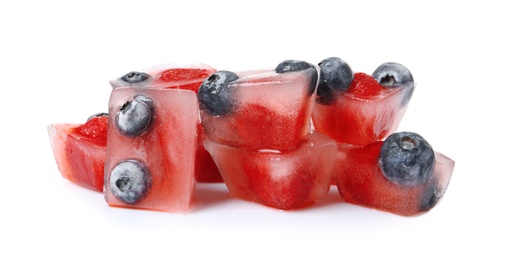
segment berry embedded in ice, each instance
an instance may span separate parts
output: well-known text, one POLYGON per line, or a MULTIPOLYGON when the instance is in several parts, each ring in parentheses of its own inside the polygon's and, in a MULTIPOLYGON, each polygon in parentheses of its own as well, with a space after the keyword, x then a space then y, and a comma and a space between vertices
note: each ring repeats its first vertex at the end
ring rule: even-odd
POLYGON ((278 65, 275 70, 276 73, 284 73, 289 72, 300 71, 308 69, 312 67, 313 67, 313 65, 307 62, 298 60, 286 60, 278 64, 278 65))
POLYGON ((137 96, 131 100, 130 100, 123 104, 119 112, 117 113, 115 118, 116 122, 116 126, 122 134, 133 137, 139 136, 145 132, 148 128, 152 119, 153 115, 152 102, 149 98, 142 96, 137 96))
POLYGON ((103 116, 107 117, 108 115, 108 113, 102 112, 98 113, 97 113, 90 116, 88 118, 86 121, 90 121, 92 119, 98 117, 105 117, 103 116))
POLYGON ((389 181, 406 186, 415 186, 425 182, 433 173, 435 162, 435 154, 430 144, 421 136, 415 133, 409 132, 401 132, 392 134, 386 138, 380 150, 379 165, 384 175, 389 181))
POLYGON ((405 84, 413 84, 413 77, 410 71, 406 67, 401 64, 392 62, 387 62, 380 65, 372 74, 372 75, 378 83, 385 87, 389 87, 389 88, 401 86, 405 84))
POLYGON ((419 209, 421 211, 427 211, 434 207, 442 197, 444 192, 439 187, 437 182, 434 182, 425 189, 422 194, 420 202, 419 209))
POLYGON ((280 63, 279 63, 275 70, 275 72, 280 74, 284 73, 300 71, 307 70, 308 73, 310 73, 309 80, 309 95, 313 94, 316 89, 319 76, 315 66, 305 61, 295 60, 286 60, 280 63))
POLYGON ((134 204, 146 196, 151 184, 151 178, 150 173, 141 162, 134 160, 125 160, 115 166, 111 173, 109 186, 115 197, 124 202, 130 204, 134 204))
POLYGON ((403 98, 401 105, 404 106, 409 102, 414 90, 414 84, 413 77, 410 71, 406 67, 401 64, 393 62, 387 62, 382 64, 373 72, 372 76, 378 83, 384 87, 389 88, 404 87, 408 88, 403 98))
POLYGON ((238 79, 238 75, 233 72, 227 71, 218 71, 210 76, 204 80, 199 89, 197 95, 201 110, 204 110, 213 116, 222 116, 227 114, 231 112, 233 108, 233 95, 232 90, 229 83, 238 79))
POLYGON ((336 90, 346 91, 349 87, 353 79, 353 72, 349 65, 343 60, 339 58, 335 57, 329 57, 320 62, 318 65, 321 69, 319 83, 317 90, 317 96, 316 101, 320 104, 328 105, 333 103, 336 90))
POLYGON ((131 84, 142 82, 147 80, 150 76, 147 74, 142 72, 132 71, 121 77, 121 80, 131 84))

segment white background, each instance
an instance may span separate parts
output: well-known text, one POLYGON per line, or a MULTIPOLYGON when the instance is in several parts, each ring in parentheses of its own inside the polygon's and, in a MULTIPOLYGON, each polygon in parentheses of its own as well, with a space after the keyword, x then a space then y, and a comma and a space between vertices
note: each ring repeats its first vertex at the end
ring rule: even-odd
POLYGON ((0 61, 2 93, 1 98, 1 169, 0 259, 60 257, 89 259, 106 258, 138 259, 148 257, 180 259, 196 255, 200 259, 257 259, 261 257, 285 259, 289 257, 337 259, 388 257, 394 259, 433 257, 452 259, 467 256, 471 259, 504 259, 504 171, 500 164, 504 156, 503 98, 504 80, 503 8, 491 1, 420 1, 414 4, 403 1, 352 1, 327 3, 315 0, 289 4, 260 1, 227 3, 223 1, 181 1, 173 2, 127 1, 103 3, 47 0, 40 1, 10 1, 2 6, 0 13, 0 61), (218 69, 239 70, 271 68, 284 59, 301 59, 316 63, 329 56, 342 57, 355 70, 370 73, 384 61, 401 62, 410 69, 417 83, 417 88, 400 128, 422 134, 439 151, 457 161, 454 174, 444 199, 429 213, 415 217, 401 217, 343 203, 334 189, 315 207, 300 211, 285 212, 230 198, 222 185, 198 185, 193 211, 187 215, 107 207, 102 194, 81 188, 62 178, 52 155, 46 128, 51 123, 82 123, 90 114, 106 111, 110 91, 109 80, 132 70, 162 63, 183 63, 204 62, 218 69))

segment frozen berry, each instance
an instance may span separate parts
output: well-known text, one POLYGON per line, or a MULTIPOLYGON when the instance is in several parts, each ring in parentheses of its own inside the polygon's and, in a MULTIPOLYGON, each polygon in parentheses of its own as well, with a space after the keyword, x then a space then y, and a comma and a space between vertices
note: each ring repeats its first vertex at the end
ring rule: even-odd
POLYGON ((130 100, 123 104, 120 110, 116 115, 116 125, 122 134, 133 137, 143 134, 147 129, 152 119, 153 114, 152 107, 152 103, 150 99, 146 97, 142 96, 137 96, 132 100, 130 100))
POLYGON ((150 77, 147 73, 133 71, 128 73, 122 77, 121 78, 122 81, 132 84, 137 83, 145 81, 150 77))
POLYGON ((435 163, 435 154, 430 144, 421 136, 415 133, 409 132, 401 132, 392 134, 386 138, 380 150, 379 162, 379 166, 386 178, 390 181, 401 185, 410 186, 415 186, 425 182, 432 175, 435 163))
POLYGON ((295 71, 301 71, 312 67, 314 66, 309 63, 304 61, 294 60, 286 60, 277 65, 276 70, 275 68, 276 73, 283 73, 295 71))
POLYGON ((133 204, 141 200, 147 193, 151 184, 151 177, 149 171, 143 166, 141 162, 134 160, 126 160, 115 166, 111 173, 109 186, 115 197, 124 202, 129 204, 133 204))
POLYGON ((108 113, 100 112, 101 113, 97 113, 90 116, 88 118, 86 121, 90 121, 92 119, 98 117, 107 117, 108 115, 108 113))
POLYGON ((316 101, 320 104, 327 105, 333 103, 336 90, 346 91, 349 87, 353 79, 353 72, 349 65, 343 60, 339 58, 335 57, 330 57, 325 59, 318 64, 321 70, 319 84, 317 90, 317 96, 316 101))
POLYGON ((227 114, 231 112, 233 107, 233 97, 229 83, 238 79, 238 75, 233 72, 227 71, 218 71, 210 76, 204 80, 199 89, 197 94, 199 103, 201 109, 207 111, 210 115, 215 116, 221 116, 227 114))
POLYGON ((311 74, 309 78, 309 89, 308 91, 310 96, 316 90, 317 84, 319 77, 318 73, 315 67, 311 64, 305 61, 295 60, 286 60, 280 63, 279 63, 275 70, 275 72, 280 74, 290 72, 300 71, 307 70, 307 72, 311 74))
POLYGON ((387 62, 380 65, 372 74, 372 75, 378 83, 385 87, 396 87, 401 86, 405 84, 409 84, 413 83, 413 77, 410 71, 404 66, 398 63, 391 62, 387 62))
POLYGON ((403 98, 401 105, 404 106, 408 103, 413 93, 414 89, 414 84, 413 77, 410 71, 406 67, 401 64, 393 62, 387 62, 382 64, 374 71, 372 75, 379 84, 387 88, 393 88, 402 86, 408 88, 403 98))
POLYGON ((434 207, 443 196, 444 192, 440 186, 435 182, 434 182, 423 191, 421 198, 419 208, 420 211, 427 211, 434 207))

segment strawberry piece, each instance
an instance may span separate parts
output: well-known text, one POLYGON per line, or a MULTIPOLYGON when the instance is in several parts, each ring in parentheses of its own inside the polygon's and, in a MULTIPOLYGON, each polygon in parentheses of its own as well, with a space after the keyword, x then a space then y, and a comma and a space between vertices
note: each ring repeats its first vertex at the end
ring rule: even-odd
POLYGON ((197 177, 197 182, 208 183, 222 183, 223 181, 221 174, 216 164, 209 153, 204 147, 204 142, 207 138, 207 135, 201 123, 198 123, 198 143, 196 155, 196 163, 195 170, 197 177))
POLYGON ((60 172, 63 177, 80 186, 98 191, 103 191, 104 177, 104 167, 106 144, 106 135, 108 123, 107 115, 92 118, 83 124, 53 124, 48 127, 48 131, 52 150, 60 172))
POLYGON ((92 142, 100 146, 106 146, 107 137, 108 117, 106 116, 97 116, 99 117, 94 117, 88 120, 86 123, 75 128, 75 133, 82 135, 82 137, 86 139, 90 142, 92 142))
POLYGON ((164 87, 177 88, 191 90, 197 92, 203 80, 209 76, 217 70, 210 67, 200 64, 201 68, 198 66, 186 68, 171 68, 163 70, 159 74, 159 78, 152 84, 155 85, 159 84, 164 87))
POLYGON ((379 97, 384 89, 374 78, 364 73, 355 73, 352 81, 347 92, 349 94, 359 98, 370 98, 379 97))
POLYGON ((243 142, 248 144, 251 147, 269 147, 278 148, 285 144, 289 148, 305 139, 305 131, 309 124, 308 119, 304 113, 295 113, 295 115, 284 115, 260 104, 252 103, 239 107, 237 113, 240 115, 235 118, 237 133, 243 142), (293 129, 299 129, 302 131, 293 131, 293 129), (251 135, 252 132, 256 134, 251 135))
POLYGON ((202 79, 202 81, 215 71, 215 70, 211 69, 189 68, 175 68, 173 69, 167 69, 161 72, 159 79, 160 81, 169 82, 177 81, 181 80, 185 80, 202 79))

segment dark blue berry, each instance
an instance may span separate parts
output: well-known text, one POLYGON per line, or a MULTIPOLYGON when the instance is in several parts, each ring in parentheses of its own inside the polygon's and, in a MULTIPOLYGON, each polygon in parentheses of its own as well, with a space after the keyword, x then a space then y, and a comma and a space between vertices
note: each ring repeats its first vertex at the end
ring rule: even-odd
POLYGON ((389 88, 404 87, 408 88, 406 93, 403 99, 401 104, 402 106, 406 105, 409 101, 413 93, 414 88, 414 84, 413 77, 410 71, 406 67, 401 64, 393 62, 387 62, 382 64, 374 71, 372 75, 378 83, 385 87, 389 88))
POLYGON ((219 71, 206 78, 202 83, 197 94, 198 99, 199 103, 201 109, 207 112, 213 116, 222 116, 232 112, 234 104, 233 97, 232 88, 229 83, 234 81, 238 79, 238 77, 235 73, 228 71, 219 71))
POLYGON ((433 173, 435 162, 435 157, 434 152, 430 144, 421 136, 415 133, 409 132, 401 132, 392 134, 386 138, 380 150, 379 162, 379 166, 383 174, 389 181, 406 186, 417 186, 427 181, 433 173))
POLYGON ((136 160, 125 160, 116 165, 113 169, 110 175, 109 187, 116 198, 128 204, 134 204, 143 199, 151 187, 151 174, 141 162, 136 160))
POLYGON ((339 58, 335 57, 330 57, 325 59, 318 64, 321 70, 320 75, 319 84, 317 90, 317 95, 316 100, 319 104, 328 105, 332 103, 335 99, 335 94, 339 91, 346 91, 349 87, 352 82, 353 78, 353 72, 349 65, 343 60, 339 58))
POLYGON ((116 120, 116 126, 121 133, 127 136, 133 137, 138 136, 146 132, 152 120, 153 116, 153 109, 152 101, 148 98, 144 96, 137 96, 134 98, 124 103, 116 115, 115 122, 116 120))
POLYGON ((413 84, 413 77, 410 71, 404 66, 398 63, 391 62, 387 62, 380 65, 372 74, 372 75, 378 83, 385 87, 398 87, 407 84, 413 84))
POLYGON ((92 119, 97 117, 108 116, 108 113, 101 112, 99 113, 94 114, 87 118, 89 119, 85 120, 88 121, 92 119))
POLYGON ((308 69, 312 67, 313 67, 313 65, 307 62, 298 60, 286 60, 280 63, 279 63, 275 70, 276 73, 284 73, 289 72, 300 71, 308 69))
POLYGON ((421 194, 419 209, 421 212, 430 210, 432 208, 436 205, 443 195, 443 193, 441 189, 435 180, 428 185, 421 194))
POLYGON ((276 67, 275 72, 280 74, 285 73, 298 71, 302 71, 306 70, 308 74, 309 72, 308 78, 309 82, 308 83, 309 87, 308 91, 309 95, 312 95, 316 89, 319 76, 315 66, 305 61, 295 60, 286 60, 282 62, 276 67))
POLYGON ((133 84, 146 81, 150 76, 148 74, 141 72, 134 71, 130 72, 120 78, 123 81, 128 83, 133 84))

